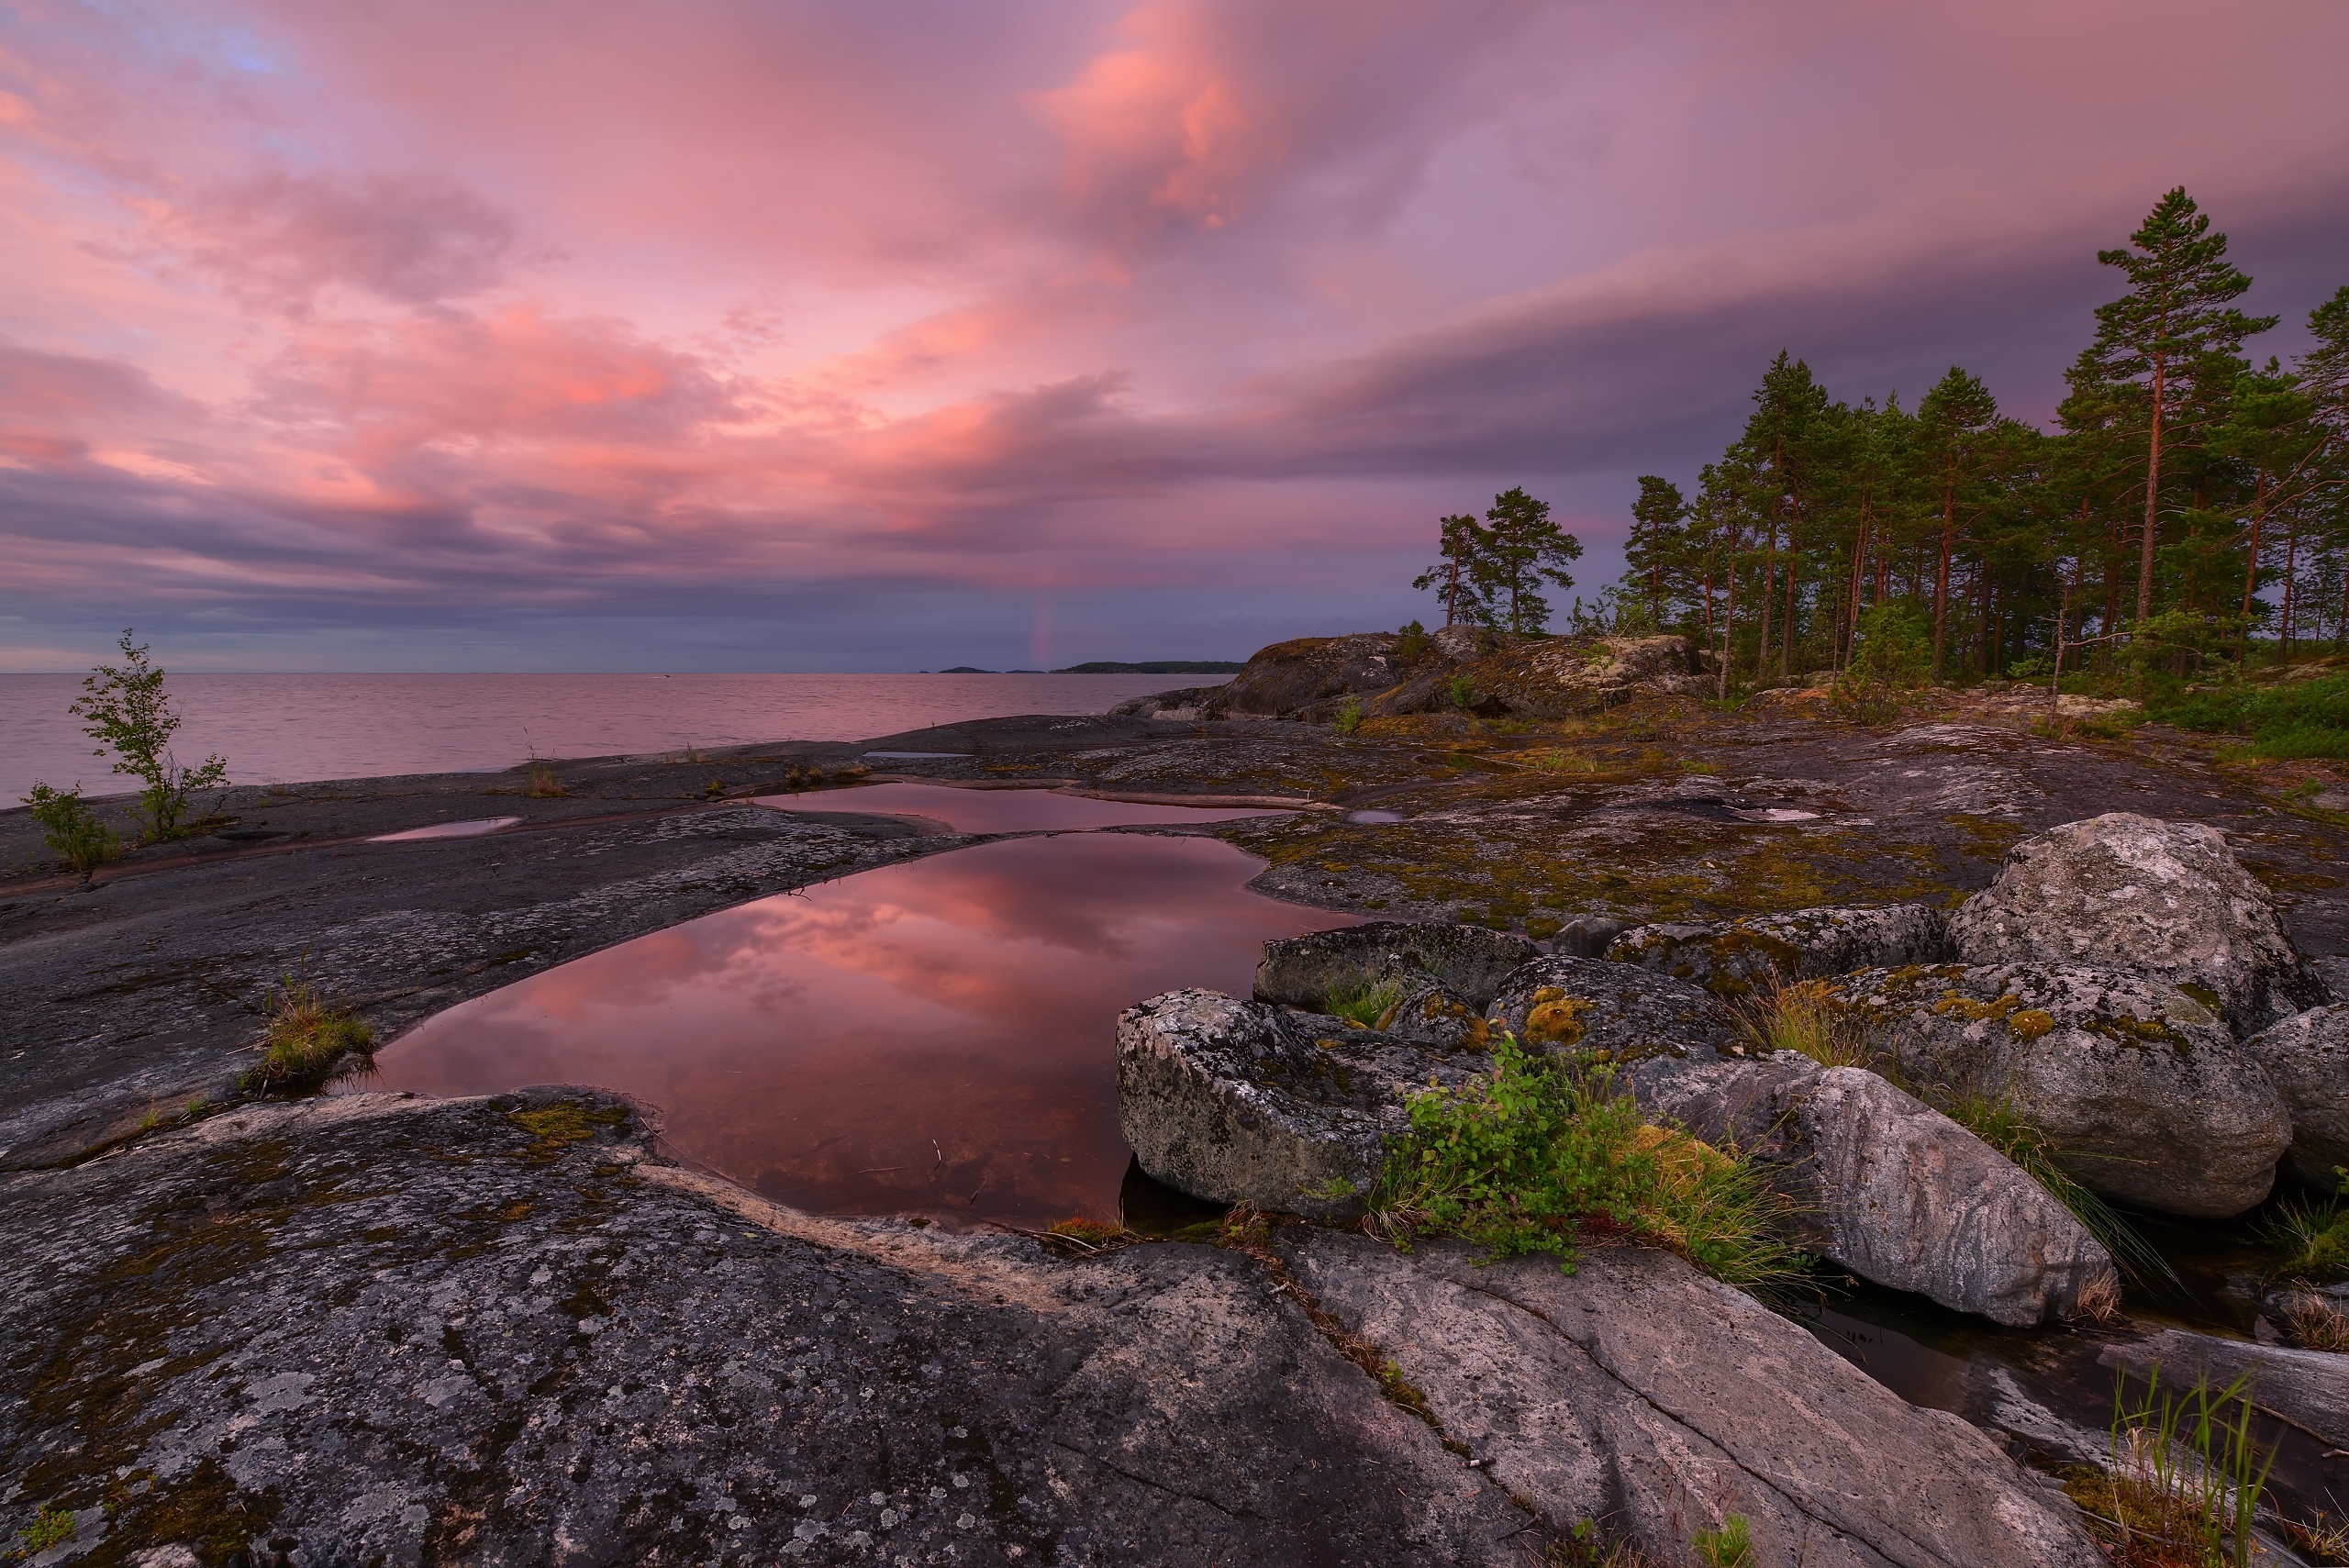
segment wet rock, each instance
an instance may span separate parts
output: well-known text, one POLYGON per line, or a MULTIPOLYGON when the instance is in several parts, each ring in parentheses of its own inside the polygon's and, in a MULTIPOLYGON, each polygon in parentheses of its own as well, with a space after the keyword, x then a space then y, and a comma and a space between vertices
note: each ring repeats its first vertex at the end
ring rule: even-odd
POLYGON ((44 1505, 86 1518, 72 1550, 95 1562, 683 1565, 716 1562, 1522 1563, 1527 1517, 1336 1350, 1250 1258, 1209 1247, 1152 1245, 1070 1263, 1025 1239, 800 1216, 704 1176, 656 1164, 627 1107, 577 1092, 446 1103, 376 1095, 236 1112, 76 1167, 0 1179, 0 1532, 12 1543, 44 1505))
POLYGON ((1737 1045, 1738 1031, 1720 1000, 1696 985, 1633 966, 1554 954, 1534 960, 1513 973, 1487 1009, 1487 1020, 1531 1048, 1545 1051, 1602 1054, 1604 1059, 1628 1063, 1657 1056, 1712 1055, 1737 1045))
POLYGON ((1902 1070, 1911 1081, 1983 1094, 2008 1095, 2054 1143, 2063 1170, 2089 1190, 2121 1202, 2179 1215, 2217 1218, 2242 1213, 2268 1195, 2277 1162, 2292 1141, 2289 1116, 2275 1087, 2212 1011, 2184 992, 2144 974, 2070 963, 2014 963, 1990 966, 1937 965, 1867 971, 1823 984, 1889 1036, 1902 1070))
POLYGON ((2337 1167, 2349 1166, 2349 1004, 2334 1003, 2295 1015, 2252 1037, 2244 1045, 2245 1053, 2260 1065, 2289 1109, 2293 1140, 2287 1158, 2296 1176, 2329 1193, 2341 1185, 2337 1167))
POLYGON ((1313 1218, 1339 1218, 1353 1213, 1384 1162, 1386 1138, 1408 1129, 1403 1096, 1436 1081, 1456 1084, 1490 1063, 1480 1055, 1455 1057, 1449 1051, 1199 988, 1165 993, 1128 1010, 1118 1022, 1119 1124, 1142 1169, 1163 1184, 1214 1203, 1250 1202, 1313 1218))
POLYGON ((2118 1284, 2110 1257, 2059 1201, 1979 1138, 1873 1073, 1852 1067, 1827 1068, 1785 1051, 1755 1062, 1655 1059, 1633 1067, 1628 1078, 1643 1110, 1675 1120, 1709 1142, 1732 1144, 1774 1173, 1776 1185, 1794 1200, 1805 1240, 1820 1255, 1865 1279, 2010 1326, 2028 1326, 2076 1314, 2084 1296, 2110 1293, 2118 1284))
POLYGON ((1819 907, 1709 924, 1653 924, 1631 929, 1608 946, 1605 955, 1609 961, 1632 963, 1699 984, 1722 995, 1738 995, 1791 980, 1838 975, 1858 969, 1937 962, 1949 957, 1944 916, 1923 905, 1904 904, 1876 906, 1819 907))
POLYGON ((2144 1378, 2158 1365, 2161 1386, 2182 1393, 2200 1382, 2215 1391, 2241 1375, 2252 1380, 2259 1405, 2337 1449, 2349 1447, 2349 1357, 2339 1353, 2250 1343, 2177 1329, 2163 1329, 2140 1340, 2110 1346, 2099 1356, 2104 1365, 2127 1368, 2138 1380, 2132 1393, 2142 1397, 2144 1378))
POLYGON ((1621 1247, 1587 1251, 1571 1277, 1546 1258, 1515 1258, 1478 1268, 1461 1246, 1433 1242, 1407 1258, 1364 1237, 1299 1230, 1283 1233, 1293 1272, 1347 1329, 1385 1347, 1445 1430, 1554 1531, 1596 1518, 1631 1537, 1658 1562, 1681 1562, 1693 1532, 1736 1512, 1749 1519, 1757 1563, 1805 1563, 1810 1568, 1940 1568, 1955 1563, 2088 1568, 2103 1561, 2060 1499, 2035 1484, 1988 1439, 1955 1417, 1910 1406, 1794 1325, 1666 1252, 1621 1247))
POLYGON ((2049 960, 2136 970, 2186 989, 2245 1033, 2326 999, 2321 983, 2295 948, 2267 892, 2236 861, 2221 832, 2202 824, 2165 822, 2127 812, 2116 812, 2049 829, 2013 847, 1990 887, 1966 900, 1950 921, 1950 938, 1961 959, 1977 964, 2049 960))
POLYGON ((1433 922, 1375 922, 1267 942, 1254 980, 1257 1000, 1319 1011, 1333 990, 1421 975, 1438 982, 1481 1009, 1512 972, 1540 954, 1533 943, 1523 938, 1478 927, 1433 922))

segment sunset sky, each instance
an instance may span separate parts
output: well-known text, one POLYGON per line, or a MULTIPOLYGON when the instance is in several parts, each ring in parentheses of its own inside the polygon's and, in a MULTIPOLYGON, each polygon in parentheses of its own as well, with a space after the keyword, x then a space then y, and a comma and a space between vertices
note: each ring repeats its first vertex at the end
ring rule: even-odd
POLYGON ((2307 309, 2349 276, 2349 6, 2332 0, 1513 5, 1478 0, 830 0, 0 4, 0 670, 81 667, 131 623, 178 669, 863 670, 1240 655, 1280 636, 1393 625, 1435 607, 1406 584, 1431 555, 1436 517, 1525 484, 1589 542, 1582 591, 1612 578, 1637 473, 1692 474, 1734 431, 1768 357, 1789 348, 1842 395, 1918 394, 1954 361, 1982 374, 2010 412, 2044 419, 2115 276, 2093 260, 2181 183, 2230 235, 2258 308, 2288 318, 2257 350, 2288 353, 2307 309))

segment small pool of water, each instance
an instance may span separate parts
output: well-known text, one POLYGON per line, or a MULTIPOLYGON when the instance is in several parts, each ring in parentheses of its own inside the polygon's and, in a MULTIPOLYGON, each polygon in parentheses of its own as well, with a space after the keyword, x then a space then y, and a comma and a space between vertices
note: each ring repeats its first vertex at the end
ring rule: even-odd
MULTIPOLYGON (((1172 1200, 1126 1193, 1131 1156, 1119 1133, 1115 1077, 1115 1019, 1131 1004, 1164 990, 1199 984, 1246 995, 1264 940, 1356 923, 1352 917, 1275 901, 1245 890, 1263 862, 1211 838, 1073 834, 979 845, 725 910, 558 967, 435 1016, 378 1053, 376 1073, 348 1087, 471 1095, 552 1082, 606 1085, 661 1107, 670 1147, 787 1206, 835 1213, 923 1212, 1038 1227, 1077 1213, 1112 1220, 1126 1204, 1172 1200)), ((984 802, 996 792, 945 791, 984 802)))
POLYGON ((1163 825, 1219 821, 1286 813, 1263 807, 1193 806, 1114 801, 1039 788, 973 788, 910 782, 887 782, 842 789, 755 797, 757 804, 786 811, 865 812, 918 816, 942 821, 958 833, 979 834, 1044 830, 1079 830, 1116 826, 1163 825))
POLYGON ((378 843, 475 836, 489 833, 518 824, 523 819, 519 817, 509 816, 488 818, 451 821, 373 837, 366 841, 378 843))
POLYGON ((1367 808, 1347 812, 1343 820, 1353 824, 1391 824, 1404 820, 1403 814, 1395 811, 1374 808, 1367 808))

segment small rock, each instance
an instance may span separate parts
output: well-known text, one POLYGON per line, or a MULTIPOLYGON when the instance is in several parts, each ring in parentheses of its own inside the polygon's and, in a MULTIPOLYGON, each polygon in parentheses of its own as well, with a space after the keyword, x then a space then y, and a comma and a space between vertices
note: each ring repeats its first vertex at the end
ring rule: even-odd
POLYGON ((1926 906, 1907 904, 1879 906, 1820 907, 1711 924, 1653 924, 1633 928, 1609 944, 1604 954, 1609 961, 1637 964, 1731 996, 1798 979, 1832 976, 1861 969, 1940 962, 1949 956, 1945 917, 1926 906))
POLYGON ((1973 964, 2058 961, 2133 970, 2165 980, 2224 1015, 2238 1032, 2248 1033, 2326 998, 2322 983, 2295 948, 2266 890, 2238 863, 2221 832, 2202 824, 2165 822, 2123 811, 2062 825, 2015 845, 1990 887, 1966 900, 1949 923, 1956 956, 1973 964))
POLYGON ((1628 1063, 1659 1055, 1714 1055, 1737 1044, 1737 1030, 1720 999, 1693 984, 1634 966, 1553 954, 1532 961, 1512 973, 1487 1009, 1487 1019, 1531 1049, 1554 1052, 1604 1052, 1606 1059, 1628 1063))
POLYGON ((1434 922, 1375 922, 1267 942, 1253 982, 1256 1000, 1319 1011, 1334 990, 1404 977, 1426 977, 1444 984, 1477 1009, 1486 1006, 1509 973, 1540 953, 1527 939, 1477 927, 1434 922))
POLYGON ((2146 975, 2071 963, 2014 963, 1991 966, 1935 965, 1867 971, 1826 983, 1831 994, 1888 1033, 1903 1073, 1914 1083, 1943 1084, 1959 1092, 2011 1095, 2027 1118, 2049 1137, 2065 1173, 2096 1194, 2131 1205, 2185 1216, 2222 1218, 2246 1211, 2268 1195, 2277 1162, 2292 1141, 2289 1118, 2281 1096, 2214 1013, 2184 992, 2146 975))
POLYGON ((2261 1066, 2289 1108, 2293 1140, 2287 1158, 2296 1176, 2329 1193, 2342 1184, 2335 1168, 2349 1165, 2349 1004, 2334 1003, 2295 1015, 2250 1038, 2243 1051, 2261 1066))

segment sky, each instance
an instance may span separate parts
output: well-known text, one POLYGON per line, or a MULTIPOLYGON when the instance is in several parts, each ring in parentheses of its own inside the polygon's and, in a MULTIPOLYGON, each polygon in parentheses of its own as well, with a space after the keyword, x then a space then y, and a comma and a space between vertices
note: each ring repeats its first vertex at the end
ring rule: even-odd
POLYGON ((2117 276, 2095 261, 2178 183, 2225 229, 2286 353, 2307 310, 2349 278, 2349 8, 2335 0, 1519 3, 1515 0, 489 0, 320 6, 314 0, 0 0, 0 671, 83 668, 128 624, 173 668, 275 670, 886 670, 1241 656, 1278 638, 1397 625, 1435 606, 1408 583, 1432 558, 1437 518, 1525 484, 1586 543, 1577 592, 1611 580, 1640 473, 1688 481, 1737 429, 1769 357, 1791 350, 1842 396, 1918 395, 1954 362, 1982 374, 2009 413, 2043 420, 2117 276))

